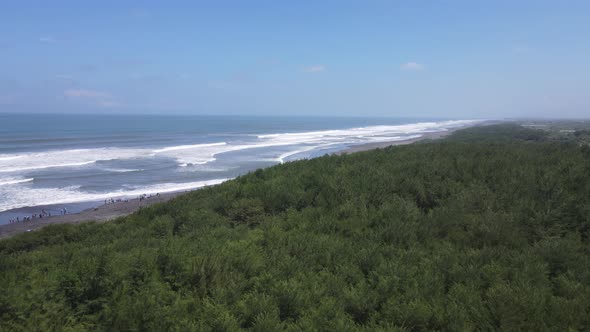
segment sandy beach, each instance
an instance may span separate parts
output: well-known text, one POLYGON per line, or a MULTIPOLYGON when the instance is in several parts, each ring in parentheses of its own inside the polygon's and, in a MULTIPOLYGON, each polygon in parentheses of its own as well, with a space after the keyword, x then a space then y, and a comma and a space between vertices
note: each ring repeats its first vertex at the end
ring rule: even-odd
MULTIPOLYGON (((156 203, 165 202, 179 195, 186 193, 187 191, 177 192, 161 194, 141 201, 137 198, 128 200, 99 206, 87 209, 80 212, 64 215, 56 215, 49 217, 39 218, 24 222, 0 225, 0 239, 10 237, 19 233, 33 231, 52 224, 71 223, 78 223, 92 221, 103 222, 115 219, 122 216, 128 215, 136 211, 141 207, 147 206, 156 203)), ((406 140, 371 143, 354 146, 338 152, 336 154, 341 155, 391 146, 411 144, 420 141, 430 139, 438 139, 447 136, 459 128, 453 130, 425 133, 420 137, 406 140)))
POLYGON ((354 146, 343 150, 336 153, 338 155, 347 154, 357 152, 366 151, 374 149, 383 148, 390 146, 394 146, 411 144, 420 141, 430 139, 437 139, 445 137, 449 135, 457 129, 452 129, 452 130, 436 132, 426 133, 420 137, 411 139, 396 141, 391 141, 371 143, 354 146))
POLYGON ((0 225, 0 239, 10 237, 16 234, 36 230, 48 225, 66 223, 78 223, 90 221, 103 222, 115 219, 132 213, 136 211, 141 207, 147 206, 157 203, 165 202, 173 198, 187 192, 182 192, 166 193, 146 198, 141 201, 137 198, 98 206, 94 208, 87 209, 77 213, 62 215, 54 215, 50 217, 38 218, 31 221, 0 225))

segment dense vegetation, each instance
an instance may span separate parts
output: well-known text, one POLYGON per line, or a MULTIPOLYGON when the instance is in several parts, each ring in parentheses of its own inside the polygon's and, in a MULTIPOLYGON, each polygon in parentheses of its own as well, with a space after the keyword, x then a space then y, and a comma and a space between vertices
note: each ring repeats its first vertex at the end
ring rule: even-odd
POLYGON ((365 330, 513 330, 544 331, 589 330, 590 324, 590 148, 584 145, 551 141, 544 132, 508 125, 463 130, 446 140, 290 163, 255 172, 212 188, 197 191, 113 222, 53 226, 0 242, 0 330, 82 330, 171 331, 252 329, 257 331, 290 330, 346 331, 365 330))

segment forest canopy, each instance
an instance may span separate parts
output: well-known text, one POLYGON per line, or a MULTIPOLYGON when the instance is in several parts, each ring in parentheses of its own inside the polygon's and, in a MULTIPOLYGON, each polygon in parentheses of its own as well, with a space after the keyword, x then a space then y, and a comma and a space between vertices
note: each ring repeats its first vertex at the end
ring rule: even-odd
POLYGON ((81 330, 128 331, 232 331, 237 330, 348 331, 365 330, 410 331, 433 330, 582 330, 590 328, 590 147, 572 140, 556 140, 549 132, 508 124, 462 129, 446 139, 338 156, 332 155, 284 164, 253 172, 222 184, 183 195, 166 203, 154 205, 112 222, 56 225, 0 241, 0 331, 77 331, 81 330))

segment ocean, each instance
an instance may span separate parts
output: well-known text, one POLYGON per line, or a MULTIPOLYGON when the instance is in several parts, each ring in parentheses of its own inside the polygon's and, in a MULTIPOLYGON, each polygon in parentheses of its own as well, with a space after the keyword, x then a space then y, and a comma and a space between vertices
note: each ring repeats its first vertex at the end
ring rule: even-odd
POLYGON ((469 124, 468 120, 369 118, 226 116, 87 115, 41 114, 0 114, 0 224, 8 223, 9 218, 37 213, 43 208, 57 215, 63 206, 73 213, 94 206, 111 198, 134 198, 140 195, 188 190, 219 183, 256 169, 303 158, 312 158, 360 144, 416 138, 428 132, 445 130, 469 124))

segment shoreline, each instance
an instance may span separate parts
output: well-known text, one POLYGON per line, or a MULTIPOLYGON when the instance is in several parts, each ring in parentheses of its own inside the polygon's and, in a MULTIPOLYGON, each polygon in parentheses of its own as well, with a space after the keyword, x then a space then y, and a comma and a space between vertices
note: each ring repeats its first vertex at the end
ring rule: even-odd
POLYGON ((48 217, 32 219, 31 221, 0 225, 0 239, 8 238, 20 233, 33 231, 44 227, 48 225, 56 224, 71 223, 76 224, 84 222, 105 222, 134 213, 141 208, 157 203, 165 202, 190 191, 182 191, 178 192, 164 193, 157 196, 153 196, 141 200, 137 198, 127 200, 108 204, 86 209, 80 212, 63 215, 55 215, 48 217))
POLYGON ((428 132, 419 137, 409 139, 394 141, 389 141, 369 143, 359 145, 350 147, 335 153, 337 155, 341 155, 365 151, 393 146, 412 144, 420 141, 427 140, 433 140, 443 138, 451 134, 455 131, 467 127, 462 127, 460 128, 456 128, 450 129, 446 131, 428 132))
MULTIPOLYGON (((129 215, 144 207, 154 204, 168 201, 178 196, 195 190, 199 190, 200 188, 190 190, 177 192, 165 193, 142 200, 136 198, 128 200, 90 208, 74 213, 63 215, 54 215, 50 217, 38 218, 31 221, 0 225, 0 239, 8 238, 20 233, 33 231, 53 224, 72 223, 76 224, 84 222, 106 222, 124 216, 129 215)), ((463 126, 442 131, 432 132, 425 133, 419 137, 403 140, 368 143, 350 147, 340 151, 335 152, 336 155, 341 155, 365 151, 392 146, 405 145, 411 144, 425 140, 434 140, 443 138, 453 133, 454 131, 466 128, 472 126, 463 126)), ((481 123, 473 126, 482 125, 481 123)))

